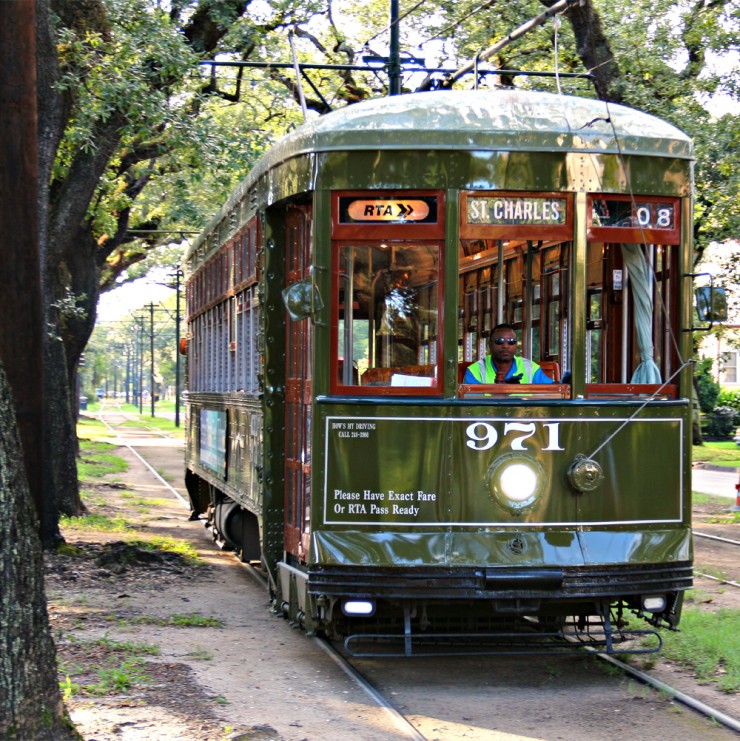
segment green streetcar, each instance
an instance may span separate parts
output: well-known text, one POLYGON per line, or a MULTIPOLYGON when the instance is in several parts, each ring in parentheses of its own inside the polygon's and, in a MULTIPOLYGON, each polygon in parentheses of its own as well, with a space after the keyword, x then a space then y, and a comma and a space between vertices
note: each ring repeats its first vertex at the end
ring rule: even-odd
POLYGON ((204 514, 216 537, 267 570, 276 611, 312 631, 343 639, 351 652, 416 654, 447 645, 449 651, 545 643, 567 634, 615 651, 630 611, 655 626, 677 626, 684 592, 692 583, 690 472, 691 430, 692 215, 693 147, 687 135, 653 116, 602 101, 519 90, 475 90, 410 94, 355 104, 306 124, 281 140, 257 165, 188 253, 188 364, 186 481, 195 516, 204 514), (486 355, 492 329, 504 321, 516 330, 522 355, 535 361, 553 383, 472 384, 464 377, 468 367, 486 355))

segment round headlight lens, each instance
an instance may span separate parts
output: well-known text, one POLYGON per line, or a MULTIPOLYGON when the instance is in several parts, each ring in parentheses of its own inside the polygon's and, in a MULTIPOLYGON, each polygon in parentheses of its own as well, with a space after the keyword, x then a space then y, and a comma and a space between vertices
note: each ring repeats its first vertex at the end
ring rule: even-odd
POLYGON ((536 460, 515 454, 500 457, 493 462, 487 474, 489 489, 494 500, 500 505, 511 511, 521 511, 529 507, 537 501, 541 494, 544 486, 545 476, 541 466, 536 460))
POLYGON ((513 463, 503 468, 500 473, 499 480, 502 492, 508 499, 514 502, 522 502, 530 498, 535 493, 537 486, 537 476, 534 470, 525 464, 521 463, 513 463))

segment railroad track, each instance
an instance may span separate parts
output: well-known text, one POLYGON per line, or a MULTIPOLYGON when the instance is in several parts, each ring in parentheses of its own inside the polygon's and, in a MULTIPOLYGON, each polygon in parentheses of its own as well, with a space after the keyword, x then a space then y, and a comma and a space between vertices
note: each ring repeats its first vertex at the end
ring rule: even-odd
POLYGON ((694 536, 713 540, 736 546, 740 546, 740 541, 735 540, 709 534, 700 532, 694 530, 693 532, 694 536))
MULTIPOLYGON (((139 428, 146 431, 147 434, 165 438, 169 437, 168 433, 154 426, 148 425, 144 422, 141 415, 124 411, 120 402, 113 400, 106 400, 101 404, 97 414, 99 420, 112 430, 117 432, 120 432, 103 417, 107 414, 121 417, 127 422, 136 422, 139 428)), ((130 434, 135 435, 132 429, 130 434)))
MULTIPOLYGON (((589 647, 580 648, 593 654, 600 660, 618 669, 624 674, 658 691, 667 697, 736 732, 740 732, 740 720, 733 717, 676 688, 649 674, 639 670, 613 657, 589 647)), ((317 638, 317 642, 320 646, 348 676, 352 678, 370 697, 392 717, 399 730, 412 739, 419 741, 425 741, 426 738, 401 711, 370 682, 335 646, 325 639, 317 638)))
MULTIPOLYGON (((694 572, 695 576, 730 586, 734 588, 740 588, 740 583, 732 580, 715 576, 700 570, 695 567, 694 572)), ((703 538, 708 540, 725 544, 731 547, 740 546, 740 541, 697 531, 692 532, 695 537, 703 538)))

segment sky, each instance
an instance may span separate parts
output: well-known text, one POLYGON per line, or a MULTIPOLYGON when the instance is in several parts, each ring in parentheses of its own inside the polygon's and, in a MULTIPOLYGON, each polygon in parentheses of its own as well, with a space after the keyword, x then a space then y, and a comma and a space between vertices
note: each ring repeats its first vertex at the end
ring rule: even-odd
MULTIPOLYGON (((147 276, 100 295, 97 312, 97 323, 111 322, 122 319, 146 305, 152 303, 156 305, 175 294, 175 289, 162 284, 175 282, 171 276, 172 270, 164 268, 154 268, 147 276)), ((181 289, 184 296, 184 284, 181 289)))

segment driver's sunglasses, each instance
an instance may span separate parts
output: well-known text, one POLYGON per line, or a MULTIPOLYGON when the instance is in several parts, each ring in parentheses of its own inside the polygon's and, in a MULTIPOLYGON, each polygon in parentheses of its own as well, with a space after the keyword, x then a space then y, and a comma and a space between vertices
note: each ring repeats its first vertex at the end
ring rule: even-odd
POLYGON ((494 343, 497 345, 502 345, 507 344, 512 346, 517 344, 518 340, 515 338, 509 338, 499 337, 494 339, 494 343))

